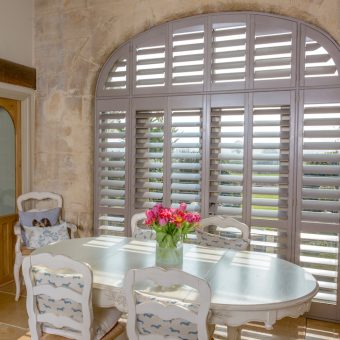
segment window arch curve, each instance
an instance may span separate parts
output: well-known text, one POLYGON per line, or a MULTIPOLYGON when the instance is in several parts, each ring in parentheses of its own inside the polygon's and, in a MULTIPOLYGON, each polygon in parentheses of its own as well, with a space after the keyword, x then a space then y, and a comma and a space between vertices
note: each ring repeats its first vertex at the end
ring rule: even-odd
POLYGON ((300 264, 316 276, 321 288, 315 313, 330 319, 339 319, 338 259, 340 226, 340 48, 328 34, 317 28, 296 19, 263 13, 247 12, 232 12, 201 15, 169 22, 155 27, 134 37, 116 50, 104 65, 98 79, 96 91, 94 209, 95 229, 97 233, 117 233, 128 235, 131 215, 160 201, 169 206, 185 201, 192 210, 199 211, 204 216, 211 214, 226 214, 234 216, 251 226, 251 249, 272 254, 300 264))

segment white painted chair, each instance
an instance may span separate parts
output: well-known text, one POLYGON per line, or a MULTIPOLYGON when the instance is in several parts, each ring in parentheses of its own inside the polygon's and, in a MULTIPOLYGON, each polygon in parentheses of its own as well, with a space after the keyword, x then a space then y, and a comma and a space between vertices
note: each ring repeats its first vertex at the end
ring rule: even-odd
POLYGON ((227 216, 216 215, 201 220, 199 228, 196 228, 197 243, 204 246, 210 246, 233 249, 238 250, 245 250, 249 249, 250 242, 249 237, 250 233, 249 228, 247 225, 231 217, 227 216), (236 229, 241 233, 241 237, 227 237, 229 228, 236 229))
POLYGON ((124 284, 128 309, 127 329, 127 333, 130 340, 152 340, 169 339, 208 340, 212 335, 214 330, 213 326, 208 326, 208 322, 211 296, 211 291, 208 283, 204 280, 177 269, 166 270, 162 268, 154 267, 141 269, 133 269, 129 270, 126 276, 124 284), (156 297, 141 291, 136 291, 135 287, 138 283, 151 281, 161 286, 163 292, 168 287, 175 285, 186 285, 197 290, 198 299, 192 303, 187 303, 176 300, 171 300, 161 297, 156 297))
MULTIPOLYGON (((17 203, 18 213, 26 211, 33 212, 42 212, 50 210, 45 208, 40 209, 36 208, 34 203, 41 201, 50 200, 53 205, 58 208, 62 209, 62 197, 58 194, 50 192, 30 192, 19 196, 17 199, 17 203), (25 209, 25 204, 29 203, 33 205, 33 209, 31 205, 30 209, 25 209)), ((34 249, 31 249, 26 246, 22 237, 22 230, 19 220, 14 227, 14 233, 16 236, 15 253, 14 276, 16 287, 16 291, 15 300, 18 301, 20 294, 21 285, 20 274, 20 270, 24 257, 30 255, 34 249)), ((77 226, 71 223, 67 223, 67 227, 71 238, 74 238, 77 230, 77 226)))
POLYGON ((26 257, 23 262, 23 274, 27 291, 27 298, 26 305, 29 318, 29 326, 32 339, 35 340, 40 339, 44 333, 53 334, 73 339, 88 340, 93 339, 97 340, 102 339, 125 339, 125 329, 118 321, 122 313, 115 308, 92 308, 92 271, 88 265, 74 260, 62 255, 58 255, 54 256, 47 253, 40 253, 42 254, 33 255, 26 257))
POLYGON ((137 213, 132 216, 131 221, 131 231, 132 237, 138 240, 155 240, 156 238, 156 234, 154 230, 140 227, 140 224, 144 224, 143 223, 146 218, 145 212, 141 212, 143 213, 137 213))

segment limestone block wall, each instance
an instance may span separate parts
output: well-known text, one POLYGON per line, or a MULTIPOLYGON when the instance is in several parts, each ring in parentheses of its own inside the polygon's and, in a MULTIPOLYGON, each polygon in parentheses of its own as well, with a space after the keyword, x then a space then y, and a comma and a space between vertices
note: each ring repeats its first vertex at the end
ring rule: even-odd
POLYGON ((252 11, 267 12, 297 18, 320 27, 333 36, 336 41, 340 44, 340 0, 172 0, 35 0, 35 51, 37 74, 37 88, 35 149, 33 190, 41 190, 54 191, 62 194, 64 198, 64 208, 63 215, 67 219, 80 224, 82 236, 88 236, 92 234, 93 204, 93 125, 95 87, 100 69, 113 51, 131 37, 156 25, 172 20, 205 13, 229 11, 252 11))

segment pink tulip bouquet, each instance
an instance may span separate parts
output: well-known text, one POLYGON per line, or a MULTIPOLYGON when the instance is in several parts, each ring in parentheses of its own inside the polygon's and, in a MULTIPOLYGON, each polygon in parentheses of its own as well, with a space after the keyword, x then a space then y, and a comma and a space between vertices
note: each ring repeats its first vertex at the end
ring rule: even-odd
POLYGON ((151 209, 146 211, 146 217, 145 224, 156 231, 156 240, 158 243, 159 247, 166 248, 175 248, 178 242, 187 238, 188 234, 193 231, 196 226, 201 219, 199 213, 187 212, 187 207, 185 203, 181 203, 178 208, 166 208, 161 204, 157 204, 151 209))

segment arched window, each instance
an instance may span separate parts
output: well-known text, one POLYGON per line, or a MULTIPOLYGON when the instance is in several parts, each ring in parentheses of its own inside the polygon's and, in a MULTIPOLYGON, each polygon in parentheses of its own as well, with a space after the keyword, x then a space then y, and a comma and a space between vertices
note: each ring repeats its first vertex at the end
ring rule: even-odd
POLYGON ((340 319, 339 304, 338 265, 340 222, 340 55, 339 46, 324 32, 298 20, 263 13, 239 12, 201 15, 170 22, 153 28, 135 37, 116 50, 104 65, 98 80, 96 94, 95 155, 95 226, 97 233, 112 233, 128 235, 131 216, 152 206, 157 202, 162 202, 167 206, 175 206, 180 202, 186 202, 192 210, 198 211, 204 216, 211 214, 225 214, 237 217, 251 227, 251 250, 269 253, 299 264, 315 275, 321 286, 311 312, 329 319, 340 319))

